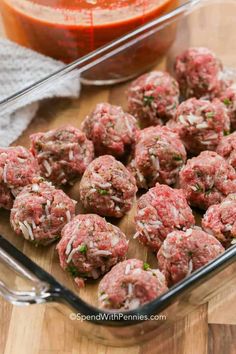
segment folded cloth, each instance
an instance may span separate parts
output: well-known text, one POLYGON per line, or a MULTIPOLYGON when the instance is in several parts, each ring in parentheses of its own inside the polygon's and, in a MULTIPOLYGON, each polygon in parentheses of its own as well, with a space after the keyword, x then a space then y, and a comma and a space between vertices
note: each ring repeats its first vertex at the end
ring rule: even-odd
MULTIPOLYGON (((65 64, 40 54, 32 50, 25 48, 5 39, 0 39, 0 102, 62 68, 66 65, 65 64)), ((26 128, 36 113, 39 106, 39 101, 43 99, 55 97, 70 97, 74 98, 79 96, 80 90, 80 85, 79 76, 73 75, 57 83, 57 85, 48 86, 46 90, 39 90, 33 95, 27 95, 22 99, 15 101, 14 104, 10 104, 5 108, 0 106, 0 146, 7 146, 19 137, 26 128)))

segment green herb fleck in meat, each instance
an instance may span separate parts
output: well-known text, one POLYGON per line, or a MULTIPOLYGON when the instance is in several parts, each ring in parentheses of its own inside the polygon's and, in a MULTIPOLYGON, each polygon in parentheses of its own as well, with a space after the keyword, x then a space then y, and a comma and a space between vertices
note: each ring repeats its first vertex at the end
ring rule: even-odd
POLYGON ((183 161, 183 159, 181 155, 177 155, 177 154, 173 156, 173 160, 176 161, 183 161))
POLYGON ((73 265, 68 265, 66 269, 66 270, 71 276, 75 278, 77 277, 86 279, 87 277, 87 273, 83 273, 79 272, 77 268, 73 265))
POLYGON ((86 254, 87 248, 87 246, 85 245, 81 245, 80 249, 79 247, 79 252, 85 254, 86 254))
POLYGON ((193 256, 193 252, 192 251, 188 251, 188 256, 191 257, 193 256))
POLYGON ((200 171, 196 171, 196 176, 199 178, 203 177, 203 173, 200 171))
POLYGON ((79 275, 79 273, 76 267, 72 265, 69 265, 66 269, 67 272, 70 273, 71 276, 74 277, 78 277, 79 275))
POLYGON ((232 105, 232 101, 227 98, 226 97, 223 101, 223 103, 228 107, 231 103, 232 105))
POLYGON ((205 195, 209 195, 212 191, 212 189, 209 189, 205 191, 205 195))
POLYGON ((143 267, 143 268, 145 271, 149 269, 150 269, 150 265, 149 264, 144 262, 143 267))
POLYGON ((152 96, 144 96, 143 100, 144 102, 144 106, 150 106, 153 101, 154 101, 154 97, 152 96))
POLYGON ((98 192, 100 195, 107 195, 108 193, 108 191, 103 189, 99 189, 98 192))
POLYGON ((213 118, 215 115, 215 113, 213 112, 207 112, 206 115, 207 118, 213 118))
POLYGON ((230 131, 226 130, 224 130, 224 136, 228 136, 230 133, 230 131))

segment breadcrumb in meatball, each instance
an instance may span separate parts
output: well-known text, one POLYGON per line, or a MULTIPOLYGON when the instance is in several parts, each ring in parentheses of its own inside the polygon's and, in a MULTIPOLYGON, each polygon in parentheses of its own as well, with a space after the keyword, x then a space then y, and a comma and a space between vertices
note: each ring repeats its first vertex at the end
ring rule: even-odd
POLYGON ((25 186, 32 183, 33 178, 39 174, 39 169, 37 161, 29 151, 25 148, 21 146, 14 147, 0 148, 0 208, 11 209, 14 199, 25 186))
POLYGON ((226 109, 219 99, 215 99, 211 102, 206 100, 191 98, 179 105, 174 119, 168 123, 168 127, 175 131, 183 142, 188 152, 196 155, 202 151, 207 150, 215 150, 221 138, 225 135, 229 134, 230 130, 230 120, 226 109))
POLYGON ((217 257, 224 252, 224 248, 218 240, 214 237, 201 230, 199 227, 194 229, 189 229, 185 232, 181 231, 174 231, 167 236, 157 255, 159 269, 162 271, 166 278, 169 286, 180 281, 191 274, 191 273, 205 265, 217 257))
POLYGON ((127 153, 129 153, 134 142, 136 133, 138 129, 137 121, 133 116, 123 111, 121 107, 112 105, 108 103, 99 103, 92 113, 86 118, 82 124, 82 129, 85 133, 88 139, 90 139, 94 144, 96 154, 99 155, 109 154, 118 157, 123 157, 127 153))
POLYGON ((220 203, 228 194, 236 192, 236 173, 233 167, 228 164, 222 157, 215 152, 209 151, 204 151, 198 156, 188 160, 186 165, 180 172, 180 187, 185 190, 188 202, 192 205, 205 210, 211 205, 220 203))
POLYGON ((37 178, 32 185, 27 186, 19 193, 14 202, 10 217, 11 224, 16 234, 22 236, 27 240, 37 245, 47 245, 61 237, 61 231, 65 224, 69 222, 75 215, 75 208, 76 202, 70 198, 61 190, 56 189, 50 182, 43 181, 42 179, 37 178))
POLYGON ((173 131, 166 127, 150 127, 140 131, 137 135, 136 143, 134 151, 134 155, 128 167, 135 177, 139 188, 143 188, 147 189, 154 186, 158 182, 170 185, 175 184, 180 170, 186 161, 186 153, 184 145, 177 135, 173 131))
POLYGON ((186 198, 183 191, 179 189, 173 189, 165 185, 156 184, 156 187, 150 189, 146 194, 142 195, 138 202, 136 216, 135 215, 136 232, 135 236, 139 241, 155 250, 159 249, 163 241, 170 232, 174 230, 185 230, 193 226, 195 222, 191 209, 188 205, 186 198))
POLYGON ((186 50, 177 57, 175 63, 175 73, 182 95, 186 98, 193 97, 200 98, 202 97, 210 99, 217 97, 222 93, 230 83, 224 76, 223 66, 221 62, 212 51, 204 47, 194 47, 186 50))
POLYGON ((113 267, 109 273, 104 276, 99 285, 98 294, 99 307, 104 309, 117 310, 133 310, 155 299, 168 290, 165 278, 161 272, 157 269, 151 269, 149 265, 140 260, 134 259, 130 259, 120 263, 113 267))
POLYGON ((236 130, 236 86, 235 84, 229 87, 221 94, 220 99, 223 102, 227 109, 229 117, 230 117, 231 129, 232 131, 236 130))
POLYGON ((135 200, 137 189, 135 179, 122 163, 118 161, 112 156, 108 155, 104 155, 94 160, 87 168, 82 178, 80 185, 80 200, 84 208, 88 211, 96 213, 103 216, 107 216, 119 218, 123 216, 130 210, 135 200))
POLYGON ((78 286, 83 286, 84 280, 87 278, 97 279, 101 275, 109 271, 112 266, 125 259, 128 249, 128 242, 124 233, 117 227, 109 223, 103 218, 94 214, 87 214, 83 215, 78 215, 65 226, 62 231, 62 237, 57 247, 61 267, 73 276, 78 286))
POLYGON ((161 125, 173 117, 179 102, 179 89, 178 84, 175 79, 166 72, 158 71, 153 71, 143 75, 134 81, 133 81, 128 90, 128 106, 129 112, 139 120, 142 127, 146 127, 152 125, 161 125))
POLYGON ((205 231, 210 234, 214 236, 225 246, 229 246, 232 241, 236 239, 236 194, 231 194, 226 198, 219 204, 213 205, 209 207, 204 216, 202 220, 202 226, 205 231))
POLYGON ((94 150, 93 143, 87 139, 85 134, 75 127, 68 125, 43 133, 37 133, 30 136, 31 142, 31 151, 37 159, 40 167, 41 175, 56 185, 63 185, 69 183, 71 184, 84 173, 85 170, 88 165, 94 158, 94 150))
POLYGON ((222 138, 219 143, 219 144, 217 147, 216 152, 224 158, 230 165, 236 169, 236 132, 222 138))

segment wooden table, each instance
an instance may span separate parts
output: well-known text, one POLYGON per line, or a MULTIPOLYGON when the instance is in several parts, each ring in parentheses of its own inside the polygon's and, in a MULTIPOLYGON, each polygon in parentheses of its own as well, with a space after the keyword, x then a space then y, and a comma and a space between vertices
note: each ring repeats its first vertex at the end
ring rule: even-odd
MULTIPOLYGON (((86 354, 95 353, 100 354, 105 353, 122 354, 127 351, 131 354, 157 354, 161 353, 170 354, 236 354, 236 292, 231 289, 225 289, 208 303, 201 306, 182 320, 177 322, 166 330, 161 332, 158 336, 151 341, 142 345, 128 348, 114 348, 96 344, 84 337, 79 337, 77 331, 71 322, 49 305, 41 305, 24 308, 15 307, 0 298, 0 353, 7 354, 86 354)), ((83 89, 81 99, 71 102, 67 100, 59 101, 55 100, 44 104, 37 116, 24 134, 17 140, 16 144, 28 145, 28 136, 31 132, 49 129, 59 126, 66 122, 79 126, 80 122, 96 103, 103 101, 109 101, 113 103, 119 103, 119 93, 122 86, 112 88, 95 89, 95 88, 83 89)), ((60 280, 65 281, 65 276, 55 263, 53 248, 44 251, 36 250, 25 242, 16 239, 10 228, 8 220, 9 212, 0 212, 0 233, 7 237, 11 242, 17 242, 18 247, 31 256, 33 260, 49 271, 53 272, 60 280)), ((135 252, 133 246, 129 253, 147 257, 140 248, 135 252)), ((131 235, 133 226, 130 226, 129 221, 125 220, 123 226, 127 228, 127 233, 131 235)), ((163 68, 164 62, 158 67, 163 68)), ((72 282, 68 285, 73 288, 72 282)), ((71 281, 66 278, 67 283, 71 281)))

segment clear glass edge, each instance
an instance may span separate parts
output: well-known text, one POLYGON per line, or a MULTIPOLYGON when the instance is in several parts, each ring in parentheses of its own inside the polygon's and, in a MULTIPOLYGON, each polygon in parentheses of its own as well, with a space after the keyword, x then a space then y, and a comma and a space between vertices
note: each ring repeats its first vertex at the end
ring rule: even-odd
POLYGON ((30 290, 24 291, 25 290, 20 291, 11 289, 11 287, 5 283, 0 279, 0 295, 4 297, 8 301, 13 304, 21 306, 26 305, 43 303, 47 301, 46 299, 50 297, 50 290, 49 292, 50 287, 47 283, 40 280, 38 278, 32 271, 22 266, 19 261, 16 261, 13 256, 8 253, 0 247, 0 262, 3 262, 8 268, 12 272, 16 275, 29 281, 32 286, 30 290))
MULTIPOLYGON (((8 301, 17 305, 27 305, 51 302, 63 303, 79 313, 83 315, 90 315, 105 314, 112 315, 114 312, 107 310, 103 310, 93 306, 86 302, 73 292, 60 283, 51 275, 31 260, 8 241, 4 237, 0 236, 0 259, 5 260, 1 257, 2 252, 8 255, 8 259, 11 259, 11 263, 17 263, 17 272, 24 276, 29 272, 36 280, 35 285, 30 292, 17 292, 10 289, 0 280, 0 294, 8 301)), ((135 310, 129 311, 123 311, 127 316, 131 315, 149 315, 163 311, 172 302, 190 288, 197 285, 197 283, 214 273, 220 272, 228 265, 234 262, 236 258, 236 245, 232 246, 221 255, 203 267, 197 270, 187 277, 172 287, 165 293, 156 299, 142 306, 135 310)), ((141 320, 136 320, 129 323, 115 320, 95 320, 87 321, 96 324, 101 324, 109 326, 122 325, 134 324, 144 322, 141 320)))

